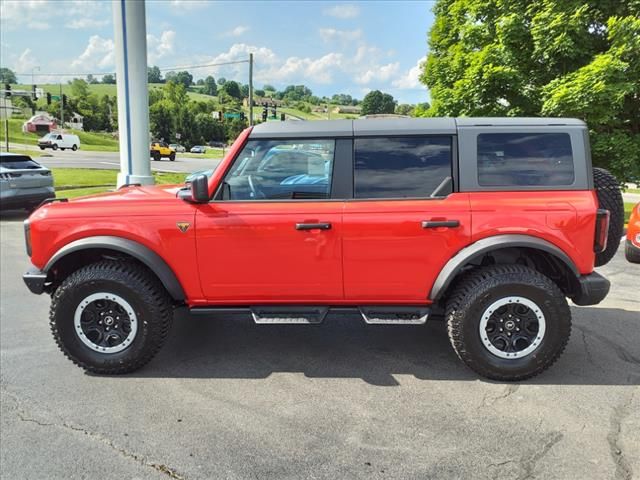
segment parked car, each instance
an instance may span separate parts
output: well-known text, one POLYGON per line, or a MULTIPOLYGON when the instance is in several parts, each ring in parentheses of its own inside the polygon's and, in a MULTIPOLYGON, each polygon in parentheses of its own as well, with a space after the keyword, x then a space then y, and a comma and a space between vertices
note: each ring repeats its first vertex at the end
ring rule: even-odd
POLYGON ((0 153, 0 208, 5 209, 22 209, 31 210, 47 198, 55 198, 55 193, 53 185, 53 178, 50 170, 36 162, 26 155, 7 153, 0 153))
POLYGON ((164 142, 152 142, 150 146, 150 157, 155 161, 159 161, 163 158, 167 158, 171 161, 175 161, 175 151, 169 145, 164 142))
POLYGON ((628 224, 625 246, 625 256, 628 261, 632 263, 640 263, 640 202, 633 207, 628 224))
POLYGON ((182 145, 178 144, 170 144, 169 147, 173 150, 178 153, 182 153, 186 152, 186 148, 182 145))
POLYGON ((202 154, 206 153, 206 148, 207 147, 203 146, 195 145, 197 146, 193 146, 190 150, 191 153, 195 153, 202 154))
POLYGON ((216 141, 210 141, 209 143, 208 141, 208 146, 214 148, 227 148, 227 146, 224 142, 216 141))
POLYGON ((452 347, 461 360, 480 375, 502 381, 522 380, 540 374, 558 359, 570 339, 571 313, 567 298, 579 305, 596 305, 608 294, 610 282, 593 269, 612 259, 622 234, 622 198, 616 179, 602 169, 592 169, 587 125, 580 120, 557 118, 425 118, 296 122, 267 122, 243 131, 212 176, 198 175, 185 187, 129 185, 112 193, 41 206, 24 225, 32 267, 23 277, 32 293, 51 293, 50 324, 55 340, 67 357, 86 370, 101 374, 118 374, 138 370, 158 352, 168 335, 176 306, 201 319, 220 312, 246 312, 259 324, 320 324, 329 311, 357 312, 367 324, 424 324, 430 317, 445 318, 452 347))
POLYGON ((49 133, 38 140, 38 145, 41 150, 45 150, 46 148, 50 148, 54 150, 60 149, 61 150, 70 149, 74 151, 78 150, 81 144, 78 136, 74 134, 60 133, 49 133))

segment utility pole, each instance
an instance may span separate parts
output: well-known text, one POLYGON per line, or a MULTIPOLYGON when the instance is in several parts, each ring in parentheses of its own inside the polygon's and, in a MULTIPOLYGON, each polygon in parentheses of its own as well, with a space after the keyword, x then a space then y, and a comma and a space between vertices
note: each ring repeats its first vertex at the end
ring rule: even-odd
POLYGON ((61 124, 60 126, 63 131, 64 127, 64 106, 62 90, 62 85, 60 82, 59 86, 60 94, 60 108, 61 124))
POLYGON ((249 125, 253 127, 253 53, 250 53, 249 56, 249 125))

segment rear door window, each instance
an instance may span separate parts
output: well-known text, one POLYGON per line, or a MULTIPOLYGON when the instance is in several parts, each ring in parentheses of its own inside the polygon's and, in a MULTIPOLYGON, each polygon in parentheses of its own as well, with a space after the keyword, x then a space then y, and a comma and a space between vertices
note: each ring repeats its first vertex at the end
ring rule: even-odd
POLYGON ((413 136, 411 137, 384 137, 356 138, 355 146, 354 196, 361 199, 390 198, 425 198, 446 196, 452 192, 452 157, 451 136, 429 136, 421 137, 413 136))
POLYGON ((574 167, 570 135, 566 133, 483 133, 478 135, 477 146, 478 172, 478 184, 483 186, 566 186, 574 183, 574 167))
POLYGON ((0 155, 0 165, 4 168, 13 170, 28 169, 37 169, 42 167, 36 162, 29 157, 27 156, 13 155, 0 155))

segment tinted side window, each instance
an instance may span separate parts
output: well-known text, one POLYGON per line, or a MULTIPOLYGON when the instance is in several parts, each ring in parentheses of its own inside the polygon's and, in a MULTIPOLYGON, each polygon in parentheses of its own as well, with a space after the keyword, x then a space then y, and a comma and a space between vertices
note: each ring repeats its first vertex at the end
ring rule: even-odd
POLYGON ((361 138, 355 140, 354 198, 424 198, 432 196, 445 196, 452 192, 452 169, 451 138, 446 136, 415 137, 395 137, 361 138))
POLYGON ((227 200, 320 199, 329 198, 334 158, 335 140, 250 140, 235 160, 224 181, 222 193, 222 198, 227 200))
POLYGON ((570 185, 574 183, 574 169, 570 137, 568 133, 485 133, 478 135, 477 147, 478 169, 478 181, 481 186, 547 186, 570 185))

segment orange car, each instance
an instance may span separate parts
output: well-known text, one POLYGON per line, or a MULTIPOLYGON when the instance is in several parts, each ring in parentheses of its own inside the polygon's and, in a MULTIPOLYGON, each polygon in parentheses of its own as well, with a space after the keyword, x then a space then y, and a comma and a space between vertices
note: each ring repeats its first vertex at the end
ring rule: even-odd
POLYGON ((635 205, 632 211, 631 216, 629 220, 625 248, 625 256, 628 261, 634 263, 640 263, 640 202, 635 205))

